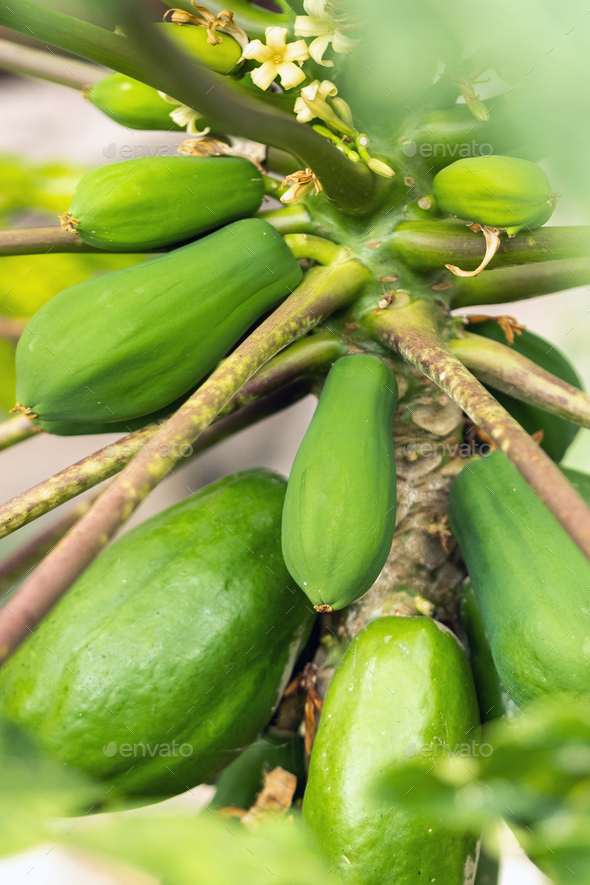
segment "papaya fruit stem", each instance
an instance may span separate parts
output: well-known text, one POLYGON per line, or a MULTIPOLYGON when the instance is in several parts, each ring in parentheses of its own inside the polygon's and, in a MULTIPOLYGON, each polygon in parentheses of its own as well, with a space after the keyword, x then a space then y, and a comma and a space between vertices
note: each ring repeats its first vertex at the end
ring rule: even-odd
POLYGON ((486 243, 486 249, 484 257, 479 265, 475 270, 469 271, 461 270, 460 268, 450 264, 444 265, 455 275, 461 277, 476 277, 482 272, 496 254, 500 245, 500 233, 499 229, 476 225, 483 232, 486 243))
POLYGON ((584 553, 590 560, 590 511, 554 463, 474 376, 443 341, 438 328, 440 317, 435 306, 430 302, 419 300, 406 307, 396 310, 391 308, 370 314, 364 321, 365 327, 373 336, 397 352, 445 391, 477 425, 481 427, 514 464, 529 484, 584 553))
POLYGON ((0 39, 0 69, 41 79, 80 90, 99 81, 106 72, 101 68, 76 59, 67 59, 63 56, 49 53, 15 43, 9 40, 0 39))
POLYGON ((584 285, 590 284, 590 258, 569 258, 487 270, 476 278, 456 280, 451 302, 452 309, 491 304, 502 304, 548 294, 584 285))
POLYGON ((505 345, 479 335, 466 332, 463 338, 449 341, 449 350, 480 380, 517 399, 558 415, 583 427, 590 428, 590 396, 537 365, 526 357, 505 345))
POLYGON ((61 226, 51 226, 40 228, 9 229, 0 231, 0 256, 4 256, 55 253, 99 253, 108 252, 108 250, 87 245, 78 235, 72 236, 72 232, 66 230, 61 226))
MULTIPOLYGON (((181 459, 184 447, 193 445, 245 383, 278 352, 316 326, 334 311, 350 302, 370 277, 369 271, 355 260, 327 267, 313 268, 289 298, 242 343, 167 422, 159 426, 147 445, 132 459, 130 469, 118 478, 92 509, 46 557, 11 601, 11 611, 5 609, 0 612, 0 660, 5 659, 18 645, 98 554, 154 487, 158 485, 181 459)), ((11 531, 7 524, 28 521, 18 497, 0 510, 0 526, 11 531)), ((37 490, 33 497, 39 511, 43 507, 37 490)))
POLYGON ((307 233, 311 234, 315 233, 316 228, 303 204, 302 203, 288 205, 281 209, 264 210, 257 212, 255 216, 269 222, 281 234, 307 233))
POLYGON ((284 240, 296 259, 310 259, 322 265, 333 265, 344 260, 351 250, 345 246, 340 246, 329 240, 316 236, 303 233, 301 234, 285 234, 284 240))
POLYGON ((16 417, 0 423, 0 451, 8 448, 42 431, 42 428, 34 424, 24 413, 16 417))
POLYGON ((25 328, 28 321, 27 319, 13 319, 0 315, 0 338, 11 343, 16 344, 25 328))

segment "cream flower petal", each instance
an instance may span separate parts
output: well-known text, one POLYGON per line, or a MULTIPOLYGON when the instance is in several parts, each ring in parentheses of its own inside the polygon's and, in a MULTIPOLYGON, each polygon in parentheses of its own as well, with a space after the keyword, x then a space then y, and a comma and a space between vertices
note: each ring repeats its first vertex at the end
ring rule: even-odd
POLYGON ((302 98, 298 97, 295 102, 294 111, 297 115, 298 122, 309 122, 313 119, 315 115, 309 109, 302 98))
POLYGON ((252 70, 251 75, 252 80, 256 86, 263 90, 267 89, 277 76, 278 70, 278 66, 272 61, 266 61, 258 68, 252 70))
POLYGON ((300 40, 287 44, 287 45, 282 55, 284 62, 293 62, 297 61, 302 62, 309 58, 309 52, 307 44, 304 40, 300 40))
POLYGON ((283 62, 283 63, 276 65, 276 71, 279 75, 281 79, 281 85, 287 90, 292 88, 305 80, 305 74, 297 65, 292 62, 283 62))
POLYGON ((318 92, 320 97, 324 98, 336 96, 338 93, 338 89, 335 84, 328 80, 323 80, 319 85, 318 92))
POLYGON ((354 40, 345 36, 341 31, 336 31, 332 43, 334 51, 338 53, 346 53, 351 51, 359 42, 359 40, 354 40))
POLYGON ((306 99, 310 101, 314 101, 316 97, 320 84, 320 80, 314 80, 309 84, 301 89, 301 98, 306 99))
POLYGON ((283 54, 285 51, 287 34, 288 32, 286 28, 281 28, 274 26, 272 26, 265 29, 267 47, 275 54, 283 54))
POLYGON ((296 36, 306 37, 323 36, 329 32, 327 24, 316 18, 311 18, 307 16, 297 16, 295 20, 294 32, 296 36))
POLYGON ((303 6, 307 14, 314 17, 324 18, 326 20, 330 20, 330 17, 326 9, 326 0, 304 0, 303 6))
POLYGON ((250 58, 260 62, 265 62, 271 60, 274 55, 273 51, 269 47, 264 45, 259 39, 255 39, 246 46, 243 52, 244 58, 250 58))
POLYGON ((332 38, 332 34, 328 34, 328 35, 316 38, 309 46, 309 52, 314 61, 323 66, 330 67, 334 65, 333 61, 329 60, 324 61, 323 58, 324 53, 330 44, 332 38))

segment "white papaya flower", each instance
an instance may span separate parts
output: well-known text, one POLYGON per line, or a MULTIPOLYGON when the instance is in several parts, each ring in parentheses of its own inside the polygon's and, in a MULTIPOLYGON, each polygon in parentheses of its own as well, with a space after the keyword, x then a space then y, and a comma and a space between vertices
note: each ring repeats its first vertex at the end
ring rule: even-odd
POLYGON ((261 90, 266 90, 278 75, 284 89, 288 90, 296 86, 305 79, 305 75, 298 65, 309 58, 309 50, 304 40, 287 43, 287 29, 273 26, 266 29, 266 45, 257 39, 249 43, 244 50, 243 57, 261 62, 261 66, 252 71, 252 80, 261 90))
POLYGON ((309 52, 311 56, 318 64, 329 67, 333 66, 333 61, 329 60, 324 61, 323 56, 330 44, 336 53, 344 53, 352 51, 359 41, 351 39, 344 34, 345 25, 337 21, 331 13, 328 0, 305 0, 304 8, 308 15, 295 17, 295 35, 308 38, 316 37, 309 46, 309 52))

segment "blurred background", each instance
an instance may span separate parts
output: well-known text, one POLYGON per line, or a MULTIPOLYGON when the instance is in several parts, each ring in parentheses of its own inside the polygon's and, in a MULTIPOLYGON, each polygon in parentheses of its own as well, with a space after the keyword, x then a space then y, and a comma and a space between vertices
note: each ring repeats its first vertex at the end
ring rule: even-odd
MULTIPOLYGON (((58 216, 67 210, 76 181, 90 168, 132 157, 174 153, 184 134, 131 131, 106 118, 75 90, 51 83, 0 73, 0 228, 56 225, 58 216)), ((294 406, 223 443, 177 471, 150 496, 127 525, 127 529, 187 494, 230 472, 250 466, 266 466, 287 475, 314 408, 315 400, 310 396, 294 406)), ((0 315, 29 317, 49 298, 67 286, 142 259, 127 256, 52 255, 0 258, 0 315)), ((507 313, 560 348, 574 364, 586 387, 590 389, 590 298, 586 287, 514 304, 485 308, 491 314, 507 313)), ((63 438, 40 435, 0 454, 0 498, 4 501, 121 436, 121 434, 63 438)), ((11 884, 25 880, 45 885, 79 883, 97 884, 152 881, 142 876, 94 866, 91 870, 83 859, 44 846, 17 858, 0 861, 0 879, 11 884)), ((507 837, 502 884, 536 885, 545 881, 520 852, 512 839, 507 837)), ((3 421, 14 402, 14 373, 12 345, 0 339, 0 417, 3 421)), ((566 457, 565 464, 585 470, 590 463, 590 432, 582 429, 566 457)), ((0 558, 43 524, 47 524, 59 516, 59 510, 0 542, 0 558)), ((549 224, 580 223, 579 210, 563 198, 549 224)), ((561 189, 554 170, 549 169, 555 188, 561 189)), ((561 188, 568 197, 566 182, 561 188)))

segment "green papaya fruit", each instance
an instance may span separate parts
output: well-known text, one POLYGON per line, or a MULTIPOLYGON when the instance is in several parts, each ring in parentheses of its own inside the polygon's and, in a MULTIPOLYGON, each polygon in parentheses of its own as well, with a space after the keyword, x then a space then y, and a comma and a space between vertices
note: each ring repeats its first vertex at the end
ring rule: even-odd
POLYGON ((309 776, 303 804, 303 816, 328 861, 349 885, 406 885, 436 881, 448 885, 472 883, 477 863, 476 838, 447 830, 438 815, 421 816, 398 806, 390 808, 375 796, 382 773, 406 766, 409 758, 417 754, 433 758, 477 746, 479 720, 476 695, 467 657, 458 640, 447 628, 430 619, 419 617, 385 617, 374 620, 357 635, 336 671, 327 692, 310 761, 309 776))
POLYGON ((289 571, 316 607, 326 610, 342 608, 366 592, 378 576, 389 554, 395 528, 396 500, 396 475, 392 428, 397 399, 397 386, 394 375, 384 362, 374 355, 357 354, 339 359, 330 370, 315 413, 295 458, 289 480, 283 516, 282 536, 283 552, 289 571))
MULTIPOLYGON (((543 436, 540 445, 555 462, 561 461, 580 429, 577 425, 558 416, 518 400, 491 387, 494 396, 500 403, 519 423, 530 434, 543 430, 543 436)), ((525 329, 521 335, 515 335, 513 343, 511 347, 544 369, 577 388, 583 389, 582 381, 569 361, 556 347, 537 335, 525 329)), ((507 344, 505 333, 499 324, 492 319, 484 322, 469 324, 469 331, 500 343, 507 344)))
POLYGON ((282 477, 261 468, 227 476, 152 518, 124 535, 99 557, 0 671, 0 712, 36 736, 43 745, 65 763, 100 779, 108 779, 129 795, 166 795, 182 792, 218 772, 258 735, 271 717, 313 622, 313 611, 288 574, 280 552, 280 520, 286 484, 282 477))
POLYGON ((147 262, 88 281, 62 291, 41 308, 30 321, 17 347, 17 397, 21 406, 30 408, 41 422, 108 423, 149 415, 173 402, 200 381, 262 314, 275 306, 298 285, 303 273, 284 241, 271 225, 259 219, 246 219, 228 226, 198 241, 147 262))
POLYGON ((182 131, 182 127, 178 126, 170 116, 173 106, 160 96, 156 89, 119 72, 114 72, 91 86, 84 87, 83 95, 93 105, 116 122, 131 129, 146 130, 182 131))
POLYGON ((68 211, 62 218, 62 225, 75 232, 89 245, 114 251, 142 251, 187 241, 238 219, 251 215, 260 207, 264 194, 262 175, 250 161, 237 157, 144 157, 112 164, 92 170, 81 179, 75 191, 68 211))
POLYGON ((445 212, 463 219, 490 227, 504 229, 511 235, 526 227, 534 228, 545 224, 552 215, 556 200, 546 173, 540 166, 527 160, 493 154, 495 155, 460 159, 438 172, 433 181, 433 192, 438 205, 445 212))
POLYGON ((295 796, 303 795, 303 786, 306 780, 304 747, 301 737, 291 732, 281 732, 270 727, 262 736, 243 751, 221 774, 216 783, 216 793, 208 808, 219 808, 229 806, 235 806, 245 809, 251 808, 263 786, 263 773, 279 766, 297 777, 298 785, 295 796))
POLYGON ((487 457, 471 461, 454 480, 450 493, 449 522, 463 554, 487 634, 490 638, 492 654, 499 677, 516 704, 520 707, 537 698, 562 692, 586 698, 590 687, 590 563, 507 457, 499 449, 487 457))
POLYGON ((489 638, 485 629, 472 584, 468 581, 463 590, 460 610, 461 622, 467 638, 471 666, 478 699, 481 721, 485 722, 504 716, 512 716, 518 709, 506 691, 496 670, 492 655, 489 638))
POLYGON ((242 54, 242 50, 238 42, 229 35, 216 32, 216 36, 221 39, 220 43, 213 45, 208 42, 208 33, 207 28, 190 24, 167 23, 156 23, 155 28, 165 37, 173 41, 178 47, 182 51, 207 67, 221 74, 235 73, 238 69, 242 54))

